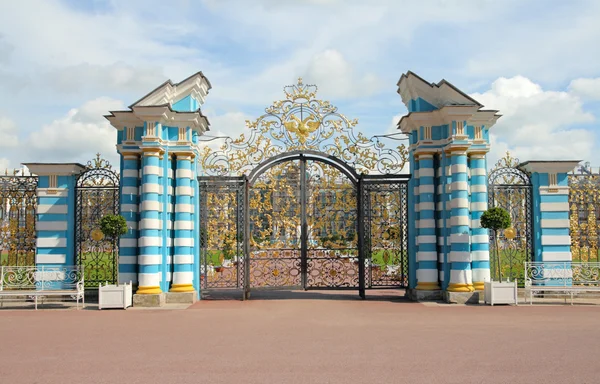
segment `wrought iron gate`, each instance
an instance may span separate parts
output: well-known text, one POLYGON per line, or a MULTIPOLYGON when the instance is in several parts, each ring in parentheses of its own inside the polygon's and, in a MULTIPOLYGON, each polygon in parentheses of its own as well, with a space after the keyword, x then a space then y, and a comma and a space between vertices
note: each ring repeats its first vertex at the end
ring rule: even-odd
POLYGON ((363 180, 364 241, 366 262, 365 283, 367 288, 384 287, 408 287, 408 177, 383 177, 378 179, 371 177, 363 180))
POLYGON ((245 261, 243 243, 245 228, 244 218, 245 208, 246 181, 245 177, 199 177, 200 216, 200 267, 201 285, 202 289, 227 288, 233 288, 244 289, 246 280, 245 261))
POLYGON ((571 239, 571 252, 573 261, 582 262, 600 262, 599 246, 600 232, 600 175, 592 172, 587 166, 580 169, 581 173, 577 174, 573 173, 568 176, 569 180, 570 231, 571 239))
POLYGON ((86 164, 87 169, 76 180, 76 205, 75 246, 76 264, 84 267, 85 281, 86 288, 98 287, 103 282, 115 283, 117 278, 117 271, 118 265, 117 261, 118 247, 116 240, 105 238, 100 229, 100 221, 106 214, 119 214, 119 174, 112 169, 112 165, 98 154, 95 159, 86 164))
POLYGON ((0 176, 0 265, 13 266, 35 266, 36 232, 35 228, 37 199, 37 190, 38 180, 37 176, 19 176, 16 171, 12 176, 0 176))
POLYGON ((286 100, 276 101, 263 115, 253 122, 247 122, 249 133, 238 138, 202 136, 200 146, 205 145, 199 160, 201 172, 207 176, 200 176, 201 277, 203 288, 236 288, 245 290, 266 288, 341 289, 358 289, 362 296, 366 288, 407 286, 408 269, 407 246, 407 175, 399 175, 409 157, 404 144, 389 148, 385 144, 406 139, 390 135, 368 137, 353 131, 357 122, 338 113, 336 108, 326 101, 315 99, 317 86, 305 85, 300 78, 297 85, 285 87, 286 100), (222 146, 217 150, 209 142, 222 139, 222 146))
POLYGON ((512 227, 507 230, 498 233, 498 255, 496 254, 494 233, 490 230, 490 272, 492 277, 499 278, 499 271, 502 271, 502 278, 518 279, 523 282, 524 266, 524 261, 533 261, 532 230, 532 185, 529 175, 518 168, 519 161, 508 154, 499 161, 494 169, 489 173, 488 180, 489 207, 502 207, 510 213, 512 223, 512 227), (498 266, 498 257, 500 257, 500 270, 498 266))

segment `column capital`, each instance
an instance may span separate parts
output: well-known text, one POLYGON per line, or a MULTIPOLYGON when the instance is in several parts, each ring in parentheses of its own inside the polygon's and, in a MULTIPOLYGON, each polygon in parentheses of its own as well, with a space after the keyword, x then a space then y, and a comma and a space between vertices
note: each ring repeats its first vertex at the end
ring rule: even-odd
POLYGON ((563 161, 529 161, 519 164, 518 168, 522 169, 529 173, 567 173, 575 169, 579 164, 582 160, 567 160, 563 161))
POLYGON ((486 151, 470 151, 467 153, 471 158, 476 159, 484 159, 487 153, 486 151))
POLYGON ((426 151, 428 152, 422 151, 415 151, 415 153, 413 155, 415 160, 428 159, 432 159, 435 153, 436 152, 426 151))
POLYGON ((84 165, 77 163, 23 163, 22 165, 26 166, 32 174, 40 176, 56 175, 61 176, 66 176, 77 175, 82 173, 87 169, 84 165))
POLYGON ((121 156, 122 155, 124 160, 138 160, 140 157, 140 153, 138 152, 121 152, 121 156))
POLYGON ((153 147, 144 147, 143 149, 142 147, 143 155, 143 156, 148 157, 162 157, 165 151, 161 148, 153 147))
POLYGON ((189 151, 176 151, 169 153, 176 157, 176 159, 181 160, 192 160, 195 158, 195 154, 193 152, 189 151))

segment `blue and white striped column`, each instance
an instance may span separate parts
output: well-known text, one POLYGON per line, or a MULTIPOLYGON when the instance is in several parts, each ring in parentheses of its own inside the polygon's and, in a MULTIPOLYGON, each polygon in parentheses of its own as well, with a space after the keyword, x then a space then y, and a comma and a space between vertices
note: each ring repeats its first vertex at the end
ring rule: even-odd
POLYGON ((443 163, 443 158, 441 154, 439 154, 434 157, 435 176, 435 196, 436 206, 435 217, 436 223, 437 249, 438 271, 438 280, 442 286, 443 285, 444 277, 444 264, 446 263, 444 251, 445 251, 444 231, 445 227, 444 222, 444 200, 443 179, 444 171, 442 161, 443 163))
POLYGON ((534 261, 555 262, 569 262, 573 259, 570 250, 570 221, 568 172, 572 171, 580 163, 577 161, 528 161, 519 166, 531 174, 533 193, 533 203, 534 247, 534 261))
POLYGON ((417 277, 417 290, 439 290, 437 259, 438 261, 437 248, 437 242, 435 226, 435 202, 434 177, 435 173, 434 168, 433 154, 429 153, 422 153, 420 154, 415 154, 415 158, 418 162, 419 166, 418 175, 418 191, 419 201, 417 205, 417 210, 419 213, 419 218, 417 222, 418 234, 417 260, 418 264, 417 277))
MULTIPOLYGON (((35 262, 37 266, 41 266, 74 265, 74 255, 69 255, 68 238, 70 235, 74 237, 74 228, 70 228, 68 220, 69 206, 68 202, 69 198, 75 195, 75 191, 72 187, 74 183, 70 183, 72 188, 69 188, 68 181, 69 176, 38 176, 37 205, 36 211, 37 215, 37 224, 36 253, 35 262), (49 179, 53 177, 59 180, 55 188, 48 188, 49 184, 49 179)), ((72 210, 70 214, 74 214, 72 210)))
POLYGON ((450 257, 451 247, 451 228, 450 224, 451 220, 451 185, 452 181, 451 176, 451 164, 450 166, 451 156, 449 153, 443 152, 441 166, 440 168, 442 173, 441 182, 442 197, 440 202, 443 204, 442 213, 441 231, 444 241, 442 249, 444 260, 444 264, 442 265, 443 277, 440 281, 442 282, 442 289, 446 290, 449 284, 451 267, 450 257))
POLYGON ((174 242, 173 273, 173 283, 170 290, 172 292, 189 292, 194 291, 193 282, 194 268, 194 257, 193 253, 194 241, 193 233, 194 227, 193 217, 194 209, 193 199, 194 195, 192 184, 193 173, 192 168, 193 155, 188 153, 178 153, 177 155, 175 198, 175 222, 174 226, 175 230, 174 242))
POLYGON ((544 282, 544 285, 565 284, 565 279, 569 279, 572 275, 571 266, 572 262, 569 211, 569 194, 568 173, 578 166, 579 161, 528 161, 518 166, 531 174, 533 193, 533 202, 532 206, 534 241, 534 262, 544 262, 544 269, 554 269, 547 274, 553 277, 544 282), (561 274, 558 270, 564 270, 561 274))
POLYGON ((160 199, 161 193, 160 177, 162 170, 160 159, 161 150, 157 148, 144 148, 142 160, 142 170, 140 224, 140 236, 138 241, 139 251, 138 261, 139 265, 138 274, 138 287, 137 294, 157 294, 162 292, 160 287, 161 277, 163 237, 161 214, 163 210, 162 204, 160 199))
POLYGON ((470 220, 468 190, 467 157, 466 152, 461 150, 457 151, 456 150, 451 152, 451 170, 452 174, 451 195, 451 245, 450 260, 451 264, 450 281, 447 290, 453 292, 471 292, 474 290, 472 282, 471 260, 470 247, 470 220))
POLYGON ((166 229, 167 235, 167 259, 165 260, 164 271, 163 271, 165 286, 165 290, 168 290, 172 282, 173 260, 175 249, 173 242, 175 234, 174 223, 175 185, 174 169, 176 164, 176 161, 173 154, 169 154, 167 162, 168 169, 167 170, 167 215, 166 229))
POLYGON ((75 266, 75 211, 76 193, 75 188, 77 176, 85 170, 82 165, 71 163, 55 164, 25 163, 30 172, 38 176, 36 217, 36 241, 35 262, 37 266, 75 266))
POLYGON ((485 153, 470 153, 470 169, 471 181, 470 185, 471 199, 470 205, 471 215, 471 236, 472 274, 473 286, 475 290, 484 290, 484 282, 490 281, 490 268, 489 237, 488 230, 481 227, 480 220, 482 213, 486 211, 488 206, 487 177, 485 153))
MULTIPOLYGON (((418 248, 418 244, 417 240, 418 236, 418 229, 416 225, 419 215, 417 210, 418 200, 418 162, 415 158, 412 150, 409 154, 410 169, 412 176, 408 183, 408 194, 407 198, 408 206, 408 236, 407 241, 409 261, 409 288, 412 289, 416 288, 417 282, 417 260, 416 256, 418 248)), ((414 141, 414 137, 410 139, 414 141)))
POLYGON ((139 153, 122 153, 121 179, 120 213, 127 221, 128 232, 120 238, 119 255, 118 265, 119 271, 119 283, 127 283, 131 282, 137 284, 138 245, 139 197, 139 153))

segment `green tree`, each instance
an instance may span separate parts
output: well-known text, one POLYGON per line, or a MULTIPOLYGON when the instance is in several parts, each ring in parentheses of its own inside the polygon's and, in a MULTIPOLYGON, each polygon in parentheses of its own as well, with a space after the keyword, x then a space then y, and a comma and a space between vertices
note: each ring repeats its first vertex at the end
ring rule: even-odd
POLYGON ((504 209, 500 207, 494 207, 489 209, 483 213, 480 219, 481 226, 488 229, 493 231, 494 235, 494 245, 498 266, 499 279, 502 281, 501 263, 498 242, 498 231, 509 228, 511 225, 511 218, 509 212, 504 209))
MULTIPOLYGON (((101 218, 100 225, 100 229, 104 236, 109 239, 113 241, 114 249, 117 249, 113 253, 113 257, 117 257, 118 253, 118 240, 121 236, 125 235, 128 231, 126 220, 123 216, 119 215, 109 214, 101 218)), ((118 266, 117 264, 116 269, 117 286, 118 285, 119 277, 118 266)))

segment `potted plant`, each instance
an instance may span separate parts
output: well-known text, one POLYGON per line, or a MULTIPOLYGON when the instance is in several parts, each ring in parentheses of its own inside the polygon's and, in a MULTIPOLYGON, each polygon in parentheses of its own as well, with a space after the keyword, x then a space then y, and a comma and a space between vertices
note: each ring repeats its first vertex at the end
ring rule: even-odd
POLYGON ((480 218, 480 222, 482 227, 492 231, 494 235, 494 250, 498 266, 498 275, 499 281, 488 281, 484 282, 484 296, 486 304, 517 304, 517 281, 502 281, 501 257, 498 242, 499 231, 504 230, 507 237, 514 237, 514 231, 511 227, 511 218, 509 212, 500 207, 493 207, 484 212, 480 218))
MULTIPOLYGON (((132 305, 132 283, 119 285, 118 261, 116 264, 117 269, 116 274, 117 279, 116 284, 112 284, 100 285, 99 290, 99 309, 110 308, 126 308, 132 305)), ((114 245, 113 257, 118 258, 118 243, 119 239, 122 235, 126 234, 128 230, 126 221, 124 216, 110 214, 103 217, 100 222, 100 230, 105 238, 110 239, 114 245)))

